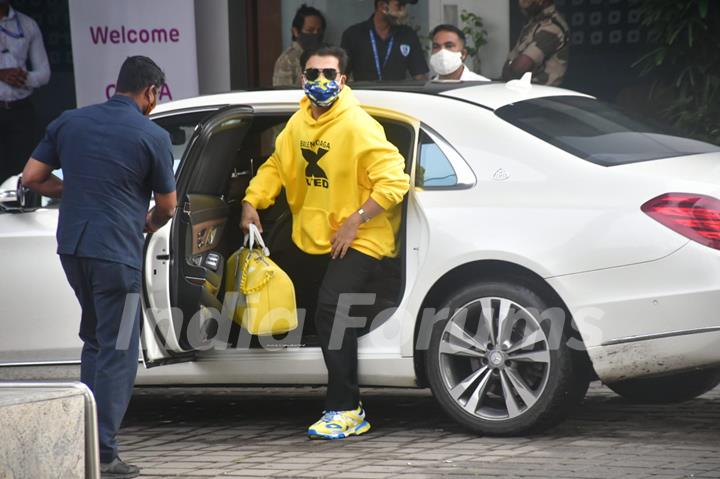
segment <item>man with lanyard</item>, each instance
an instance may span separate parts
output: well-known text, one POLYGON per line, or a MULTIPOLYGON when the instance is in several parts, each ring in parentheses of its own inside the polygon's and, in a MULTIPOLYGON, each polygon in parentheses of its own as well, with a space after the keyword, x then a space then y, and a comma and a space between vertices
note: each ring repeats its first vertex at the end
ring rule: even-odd
POLYGON ((349 27, 343 34, 341 44, 350 57, 350 65, 348 71, 355 81, 399 81, 407 79, 408 75, 417 80, 426 80, 429 69, 416 32, 408 26, 402 24, 408 16, 407 3, 417 4, 417 0, 375 0, 375 12, 367 21, 349 27))
POLYGON ((147 118, 157 103, 165 78, 161 69, 148 57, 134 56, 126 59, 120 70, 117 81, 117 93, 107 102, 65 112, 47 127, 46 135, 33 152, 24 169, 22 180, 24 185, 47 197, 61 198, 57 232, 57 252, 69 283, 81 305, 80 336, 84 343, 81 355, 81 379, 93 392, 97 405, 101 477, 105 479, 129 479, 139 475, 139 469, 122 461, 118 455, 117 433, 131 397, 138 365, 141 311, 139 301, 143 260, 143 232, 154 233, 171 219, 176 207, 176 198, 171 141, 167 132, 147 118), (51 172, 59 167, 64 171, 62 181, 51 172), (155 206, 148 212, 150 194, 154 194, 155 206))
POLYGON ((20 173, 36 142, 34 109, 29 97, 34 89, 48 83, 50 76, 50 69, 40 30, 35 20, 11 8, 9 0, 0 0, 0 184, 10 176, 20 173), (27 70, 28 60, 31 68, 27 70))

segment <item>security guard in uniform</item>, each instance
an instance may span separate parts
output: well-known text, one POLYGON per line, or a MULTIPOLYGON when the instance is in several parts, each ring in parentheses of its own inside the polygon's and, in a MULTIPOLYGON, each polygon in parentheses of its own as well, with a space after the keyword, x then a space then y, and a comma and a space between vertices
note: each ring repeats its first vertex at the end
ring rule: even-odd
POLYGON ((33 19, 13 9, 9 0, 0 0, 0 183, 13 175, 19 174, 28 158, 36 141, 35 120, 34 108, 30 99, 32 90, 48 83, 50 76, 50 69, 40 29, 33 19))
POLYGON ((68 280, 82 307, 80 337, 84 343, 81 360, 81 379, 93 392, 97 403, 101 470, 102 478, 132 478, 139 474, 139 469, 120 460, 117 453, 116 435, 130 400, 137 370, 139 354, 141 272, 143 261, 143 232, 155 232, 173 216, 176 204, 173 158, 169 134, 147 118, 158 101, 158 92, 165 82, 164 72, 148 57, 128 57, 121 67, 117 82, 117 94, 105 103, 65 112, 48 126, 45 137, 35 149, 23 172, 23 184, 45 196, 62 198, 57 232, 58 252, 68 280), (63 168, 63 181, 50 173, 57 168, 63 168), (150 196, 154 191, 155 207, 148 213, 150 196))
POLYGON ((429 69, 416 32, 410 27, 402 24, 407 17, 407 3, 416 4, 418 0, 375 0, 375 11, 367 21, 349 27, 343 34, 341 42, 342 48, 348 53, 350 60, 348 71, 355 81, 397 81, 404 80, 409 76, 418 80, 426 80, 429 69))
POLYGON ((297 11, 293 20, 291 30, 293 40, 291 46, 280 55, 275 63, 273 74, 273 86, 288 86, 299 87, 302 74, 300 63, 300 57, 305 50, 312 50, 318 48, 322 43, 327 25, 324 15, 316 8, 303 4, 297 11))
POLYGON ((508 80, 520 78, 527 72, 532 72, 532 81, 537 84, 559 86, 562 82, 566 73, 569 56, 569 28, 565 19, 557 10, 553 0, 518 0, 520 9, 528 19, 520 34, 518 41, 510 53, 503 69, 503 79, 508 80))

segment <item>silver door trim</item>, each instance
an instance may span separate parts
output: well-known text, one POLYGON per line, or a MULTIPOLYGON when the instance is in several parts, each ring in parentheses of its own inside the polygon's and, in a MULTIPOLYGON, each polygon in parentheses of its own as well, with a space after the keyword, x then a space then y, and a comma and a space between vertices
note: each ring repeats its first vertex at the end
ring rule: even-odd
POLYGON ((701 328, 685 330, 681 330, 662 333, 643 335, 630 336, 607 341, 601 344, 602 347, 645 341, 690 335, 716 332, 720 332, 720 327, 707 327, 705 328, 701 328))

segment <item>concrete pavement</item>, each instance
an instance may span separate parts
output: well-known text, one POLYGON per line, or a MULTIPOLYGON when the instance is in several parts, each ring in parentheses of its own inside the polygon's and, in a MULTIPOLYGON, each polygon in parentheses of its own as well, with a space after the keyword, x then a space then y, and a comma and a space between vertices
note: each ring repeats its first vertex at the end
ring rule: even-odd
POLYGON ((365 436, 332 442, 307 440, 304 429, 321 415, 323 388, 138 388, 121 432, 121 455, 127 461, 139 465, 147 478, 314 477, 377 479, 400 477, 408 479, 446 477, 589 478, 720 478, 720 387, 696 400, 677 405, 651 406, 632 405, 597 383, 593 384, 584 403, 567 421, 543 435, 515 438, 491 438, 472 435, 446 417, 427 390, 370 389, 363 391, 364 404, 374 429, 365 436))

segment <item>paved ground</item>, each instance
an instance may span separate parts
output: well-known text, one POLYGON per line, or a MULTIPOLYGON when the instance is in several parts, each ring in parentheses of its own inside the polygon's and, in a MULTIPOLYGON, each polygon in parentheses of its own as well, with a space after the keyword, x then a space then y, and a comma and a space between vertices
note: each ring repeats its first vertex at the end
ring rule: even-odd
POLYGON ((365 405, 374 430, 367 435, 343 441, 326 442, 310 441, 304 437, 305 427, 316 420, 322 406, 323 389, 188 389, 139 389, 134 397, 121 436, 121 451, 125 460, 142 466, 144 477, 165 478, 249 477, 418 478, 452 477, 593 478, 720 478, 720 388, 689 403, 671 406, 632 406, 600 385, 593 385, 583 405, 564 423, 542 436, 516 438, 493 438, 473 436, 448 420, 427 391, 374 389, 363 392, 365 405))

